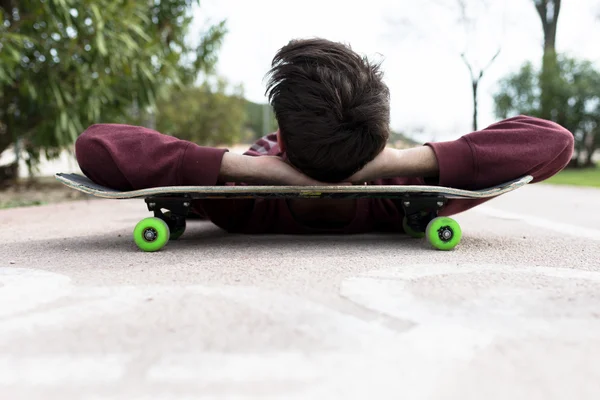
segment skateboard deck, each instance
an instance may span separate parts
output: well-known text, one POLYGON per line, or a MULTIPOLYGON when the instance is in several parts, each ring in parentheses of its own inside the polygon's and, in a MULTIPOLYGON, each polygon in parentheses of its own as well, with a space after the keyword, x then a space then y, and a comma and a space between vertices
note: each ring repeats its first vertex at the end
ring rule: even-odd
POLYGON ((271 198, 301 198, 305 199, 334 198, 342 199, 363 198, 384 198, 401 200, 400 204, 404 211, 403 231, 414 238, 426 238, 433 247, 440 250, 453 250, 462 239, 462 231, 458 223, 451 218, 437 216, 449 199, 483 199, 495 197, 517 189, 533 181, 533 176, 526 176, 492 187, 474 191, 440 186, 421 186, 417 185, 395 186, 265 186, 181 186, 159 187, 128 191, 121 191, 98 185, 82 175, 60 173, 55 176, 58 181, 71 188, 95 197, 110 199, 132 199, 143 198, 154 217, 146 218, 139 222, 134 229, 133 238, 136 244, 141 250, 150 252, 162 249, 169 241, 178 239, 185 231, 187 218, 192 209, 191 200, 202 199, 271 198))
POLYGON ((377 198, 401 198, 412 195, 424 194, 429 195, 440 195, 448 199, 479 199, 493 197, 515 190, 531 182, 533 178, 530 175, 489 188, 474 191, 438 186, 413 185, 409 186, 308 186, 177 186, 159 187, 128 191, 120 191, 96 184, 86 177, 76 174, 66 174, 60 173, 55 176, 58 181, 71 188, 96 197, 110 199, 123 199, 146 198, 154 196, 179 196, 191 199, 257 198, 358 198, 362 197, 377 198))

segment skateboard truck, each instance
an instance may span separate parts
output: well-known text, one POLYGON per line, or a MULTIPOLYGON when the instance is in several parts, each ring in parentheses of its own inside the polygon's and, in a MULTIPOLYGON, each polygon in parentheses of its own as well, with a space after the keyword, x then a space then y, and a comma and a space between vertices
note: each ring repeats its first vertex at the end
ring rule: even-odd
POLYGON ((438 196, 416 197, 408 197, 408 196, 402 199, 402 204, 406 220, 406 225, 416 232, 425 232, 428 224, 431 221, 438 216, 439 211, 443 208, 447 201, 444 197, 438 196))
POLYGON ((185 197, 181 198, 163 197, 150 197, 145 199, 149 211, 153 211, 154 217, 163 221, 167 224, 170 233, 169 236, 170 240, 176 240, 183 234, 186 228, 186 219, 191 208, 191 199, 185 197), (162 209, 169 210, 163 214, 162 209))
POLYGON ((187 215, 190 209, 191 205, 191 199, 183 198, 159 197, 149 197, 145 199, 149 211, 153 211, 156 217, 162 215, 161 209, 166 209, 170 211, 175 214, 185 216, 187 215))
POLYGON ((447 202, 447 198, 440 196, 405 196, 401 200, 405 215, 403 222, 403 230, 409 235, 416 238, 421 238, 426 237, 433 247, 442 250, 449 250, 455 247, 460 241, 462 237, 462 231, 458 223, 451 218, 445 217, 439 217, 439 211, 444 207, 447 202))

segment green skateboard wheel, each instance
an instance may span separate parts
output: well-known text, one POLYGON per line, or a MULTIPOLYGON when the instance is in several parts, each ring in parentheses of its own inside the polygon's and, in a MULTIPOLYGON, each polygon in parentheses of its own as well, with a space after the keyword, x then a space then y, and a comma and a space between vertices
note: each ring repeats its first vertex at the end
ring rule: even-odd
POLYGON ((170 236, 170 232, 167 223, 161 219, 154 217, 150 217, 142 220, 136 226, 133 233, 135 243, 140 249, 146 252, 154 252, 159 250, 164 247, 169 240, 170 236))
POLYGON ((167 223, 170 228, 170 239, 168 240, 176 240, 180 238, 182 236, 186 229, 186 224, 185 219, 183 219, 183 223, 180 225, 176 225, 174 226, 170 224, 169 225, 169 221, 173 221, 170 210, 164 213, 164 215, 167 219, 167 223))
POLYGON ((457 246, 461 240, 462 236, 462 231, 458 223, 453 219, 446 217, 438 217, 430 221, 426 229, 426 236, 430 244, 435 248, 441 250, 451 250, 457 246))
POLYGON ((405 233, 414 238, 421 238, 425 237, 425 232, 420 232, 413 229, 408 225, 408 221, 407 217, 403 217, 403 228, 405 233))

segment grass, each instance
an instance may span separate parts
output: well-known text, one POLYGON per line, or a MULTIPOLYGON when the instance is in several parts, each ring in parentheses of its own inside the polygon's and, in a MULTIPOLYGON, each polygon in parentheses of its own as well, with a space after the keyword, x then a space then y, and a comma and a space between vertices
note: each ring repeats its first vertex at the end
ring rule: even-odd
POLYGON ((600 187, 600 166, 595 168, 577 169, 565 169, 553 177, 544 182, 550 184, 563 185, 595 187, 600 187))
POLYGON ((85 196, 81 196, 80 193, 66 187, 58 182, 52 177, 42 177, 34 180, 24 179, 16 182, 10 186, 0 188, 0 209, 16 208, 23 207, 30 207, 81 199, 85 198, 85 196))
POLYGON ((6 209, 11 208, 24 207, 37 206, 46 204, 46 203, 39 200, 11 200, 13 201, 4 202, 0 202, 0 209, 6 209))

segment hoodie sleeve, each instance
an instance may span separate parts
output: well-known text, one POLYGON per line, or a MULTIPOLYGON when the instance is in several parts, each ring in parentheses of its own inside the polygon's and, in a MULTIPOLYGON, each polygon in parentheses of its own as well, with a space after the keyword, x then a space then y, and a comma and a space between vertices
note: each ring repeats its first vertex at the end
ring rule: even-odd
MULTIPOLYGON (((98 124, 90 127, 80 135, 75 146, 77 160, 83 173, 96 183, 119 190, 132 190, 162 186, 211 186, 221 184, 218 180, 223 156, 227 150, 201 146, 142 127, 116 124, 98 124)), ((254 199, 225 199, 223 200, 200 200, 192 202, 195 212, 224 229, 229 230, 237 230, 244 225, 253 212, 254 199)))
POLYGON ((227 150, 199 146, 193 143, 175 138, 143 127, 114 124, 97 124, 90 127, 80 135, 75 144, 76 158, 83 173, 97 183, 120 190, 133 190, 151 187, 164 186, 193 185, 202 186, 216 185, 223 156, 227 150))
MULTIPOLYGON (((526 116, 519 116, 498 122, 482 130, 471 133, 453 141, 426 144, 433 149, 439 164, 439 185, 472 190, 488 188, 527 175, 533 176, 533 184, 549 178, 564 169, 571 159, 574 151, 574 138, 572 133, 554 122, 526 116)), ((465 211, 490 199, 476 200, 450 200, 440 215, 451 215, 465 211)))
POLYGON ((566 166, 572 157, 574 144, 573 134, 561 126, 553 122, 526 116, 519 116, 498 122, 482 130, 468 134, 454 141, 435 143, 427 143, 434 151, 439 163, 439 185, 467 189, 480 189, 489 187, 527 175, 534 176, 533 183, 542 181, 556 174, 566 166))

